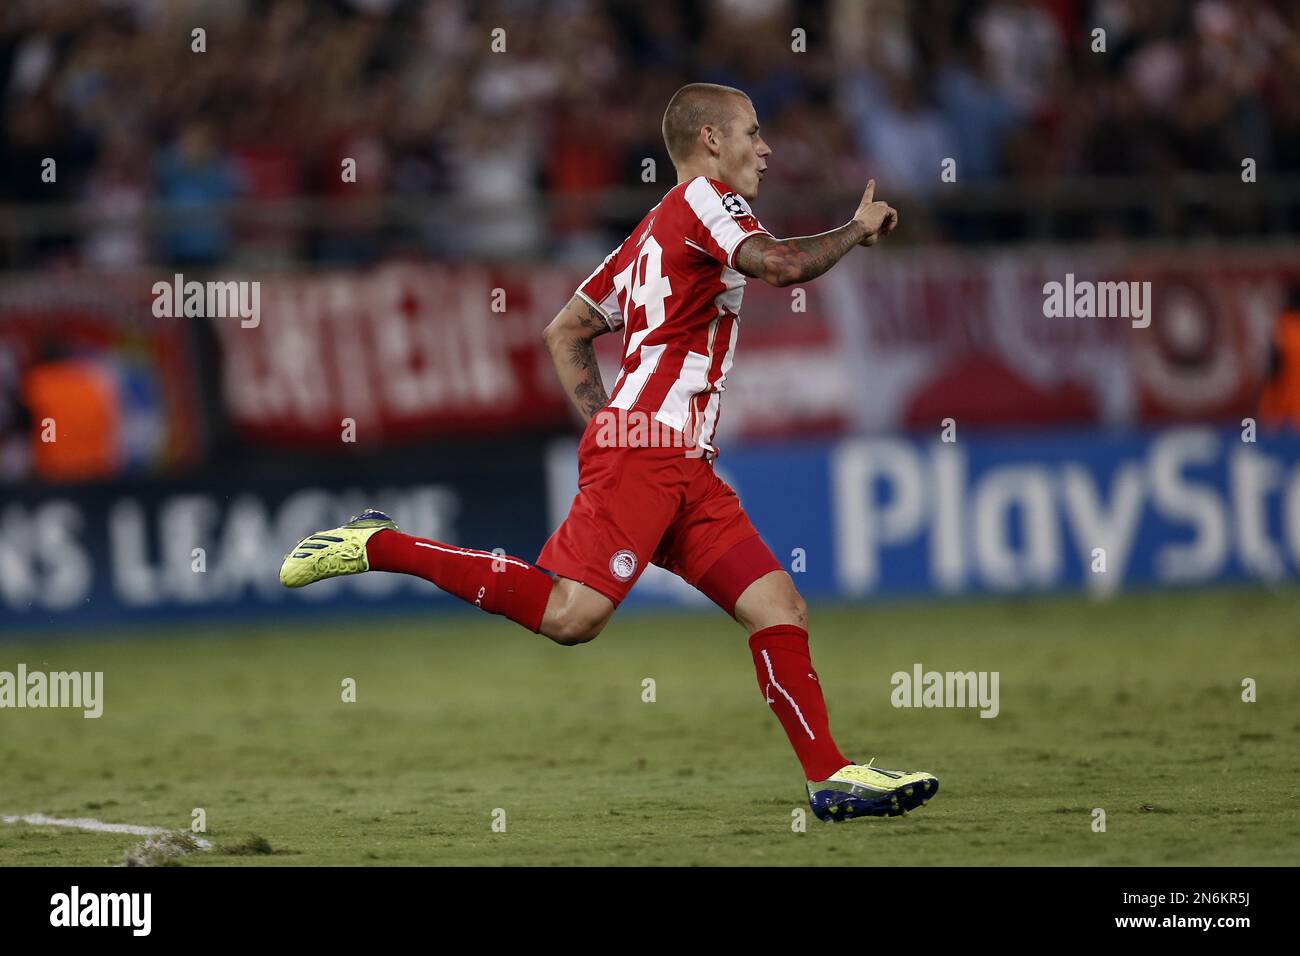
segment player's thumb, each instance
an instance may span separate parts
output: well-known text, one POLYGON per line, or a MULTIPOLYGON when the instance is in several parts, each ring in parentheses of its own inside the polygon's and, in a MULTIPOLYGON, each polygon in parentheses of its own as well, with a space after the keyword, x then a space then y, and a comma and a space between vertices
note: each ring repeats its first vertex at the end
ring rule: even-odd
POLYGON ((873 202, 875 183, 874 179, 870 179, 862 200, 862 205, 868 205, 873 202))

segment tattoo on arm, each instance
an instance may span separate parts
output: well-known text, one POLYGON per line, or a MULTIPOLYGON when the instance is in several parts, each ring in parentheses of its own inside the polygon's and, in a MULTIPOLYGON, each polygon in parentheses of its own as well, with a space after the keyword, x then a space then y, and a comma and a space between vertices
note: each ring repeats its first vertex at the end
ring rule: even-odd
POLYGON ((569 344, 569 362, 579 374, 571 390, 572 397, 580 412, 588 420, 608 403, 593 345, 590 340, 576 340, 569 344))
POLYGON ((865 237, 867 229, 862 223, 852 220, 837 229, 811 236, 797 237, 780 240, 760 235, 744 240, 735 257, 736 268, 746 275, 761 278, 775 285, 791 285, 814 279, 828 270, 865 237))
POLYGON ((580 321, 584 329, 592 333, 593 337, 608 333, 610 329, 605 317, 596 309, 591 306, 585 299, 575 296, 575 300, 581 303, 584 311, 580 315, 580 321))
POLYGON ((546 342, 563 388, 583 418, 588 421, 608 402, 593 344, 595 338, 611 330, 603 315, 580 296, 575 296, 546 331, 546 342))

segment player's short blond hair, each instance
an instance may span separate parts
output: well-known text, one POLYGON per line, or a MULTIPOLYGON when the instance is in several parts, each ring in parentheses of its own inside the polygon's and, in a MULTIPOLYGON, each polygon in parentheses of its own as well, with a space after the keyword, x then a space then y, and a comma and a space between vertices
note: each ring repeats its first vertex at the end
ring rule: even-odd
POLYGON ((662 133, 670 158, 675 165, 679 165, 690 156, 695 146, 700 129, 707 125, 717 126, 724 124, 733 117, 732 105, 736 96, 749 101, 748 95, 738 88, 710 83, 692 83, 679 88, 671 98, 663 118, 662 133))

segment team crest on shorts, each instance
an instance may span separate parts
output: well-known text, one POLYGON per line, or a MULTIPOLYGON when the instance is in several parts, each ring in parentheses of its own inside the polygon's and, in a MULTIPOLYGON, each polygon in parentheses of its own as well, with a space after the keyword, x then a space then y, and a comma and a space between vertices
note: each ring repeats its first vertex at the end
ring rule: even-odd
POLYGON ((611 557, 609 565, 611 574, 616 578, 622 581, 630 580, 637 568, 637 557, 631 550, 621 549, 611 557))

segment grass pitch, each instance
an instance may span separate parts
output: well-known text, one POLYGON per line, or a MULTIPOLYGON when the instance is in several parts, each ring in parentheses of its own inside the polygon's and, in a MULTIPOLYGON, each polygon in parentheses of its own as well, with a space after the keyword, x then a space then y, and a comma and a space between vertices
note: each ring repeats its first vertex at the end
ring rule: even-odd
MULTIPOLYGON (((806 832, 794 832, 792 811, 807 808, 801 774, 777 721, 762 701, 742 630, 721 614, 618 616, 597 642, 564 649, 497 618, 474 616, 295 618, 282 624, 148 630, 124 640, 40 639, 0 642, 0 670, 103 670, 105 715, 89 721, 78 711, 0 710, 0 816, 34 814, 187 829, 194 807, 205 810, 211 851, 181 855, 182 865, 1033 864, 1199 865, 1295 864, 1300 845, 1300 591, 1143 595, 1100 604, 1078 599, 813 609, 813 649, 838 741, 850 757, 938 774, 943 790, 930 804, 906 817, 823 824, 808 814, 806 832), (929 671, 1000 671, 1000 715, 982 720, 975 709, 894 709, 890 676, 919 662, 929 671), (1256 679, 1258 702, 1242 702, 1242 679, 1256 679), (344 678, 356 680, 356 703, 341 700, 344 678), (1093 830, 1093 808, 1106 810, 1106 832, 1093 830), (645 678, 654 678, 656 701, 642 702, 645 678), (504 810, 505 832, 492 830, 496 810, 504 810)), ((141 838, 0 822, 0 865, 100 865, 120 863, 141 838)))

